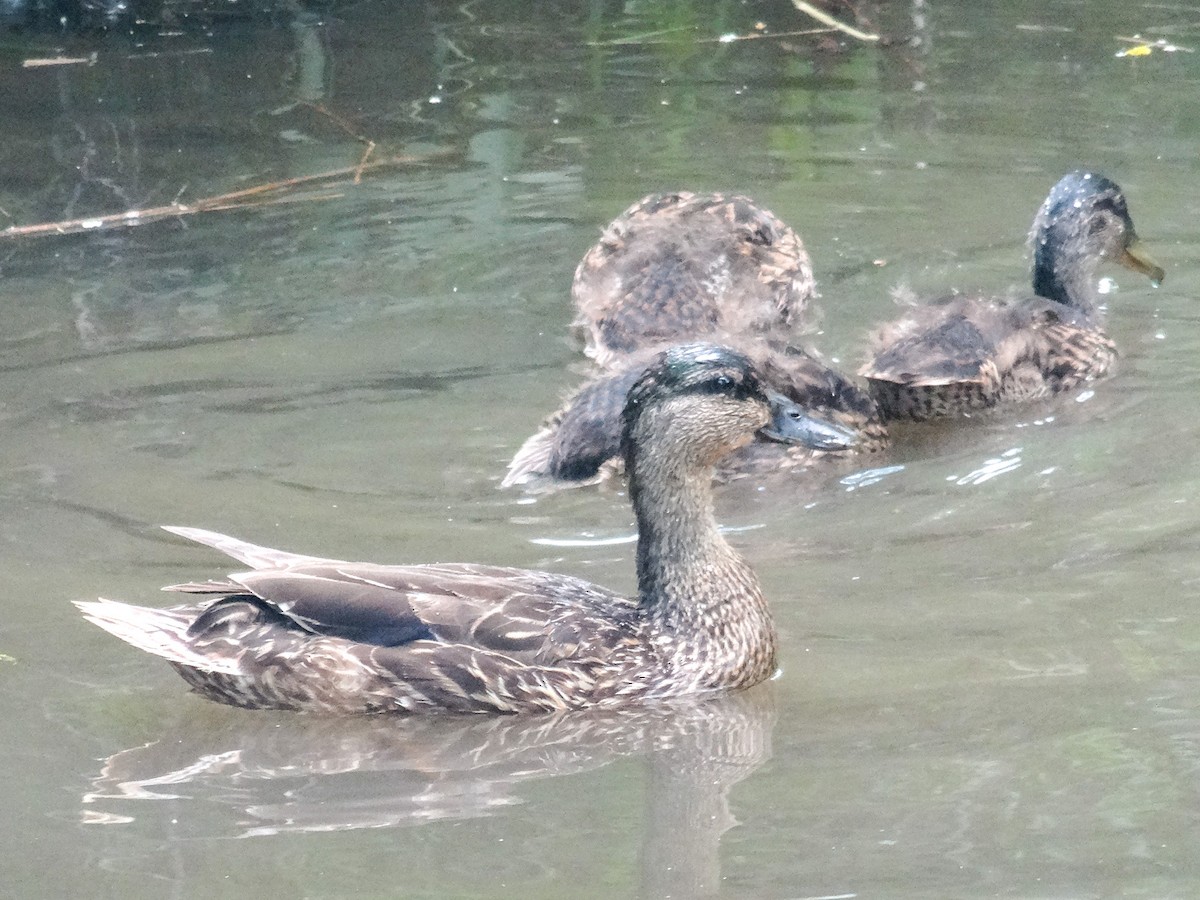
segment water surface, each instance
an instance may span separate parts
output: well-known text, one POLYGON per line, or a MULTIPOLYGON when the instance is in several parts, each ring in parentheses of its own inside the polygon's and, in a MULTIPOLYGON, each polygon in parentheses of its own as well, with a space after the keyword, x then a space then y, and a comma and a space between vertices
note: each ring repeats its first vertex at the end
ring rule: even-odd
POLYGON ((0 576, 5 584, 0 666, 6 896, 621 897, 714 893, 730 897, 1191 897, 1199 893, 1200 644, 1197 486, 1200 220, 1196 54, 1116 57, 1134 32, 1200 45, 1192 12, 1155 4, 1066 3, 863 5, 871 26, 895 38, 882 48, 819 35, 718 42, 719 35, 811 28, 785 4, 403 5, 362 2, 301 14, 83 32, 10 30, 2 46, 0 226, 102 216, 355 166, 372 140, 372 160, 403 153, 412 160, 257 210, 196 214, 134 229, 0 242, 0 576), (1141 234, 1168 272, 1161 289, 1115 269, 1109 326, 1123 353, 1115 375, 1087 391, 990 420, 901 431, 894 450, 859 466, 723 487, 719 513, 764 579, 783 633, 783 677, 748 696, 700 710, 559 722, 337 721, 226 709, 189 696, 171 669, 84 624, 68 601, 97 595, 160 603, 159 584, 221 574, 223 560, 156 530, 157 523, 195 524, 301 552, 383 561, 478 560, 568 571, 631 589, 631 514, 620 486, 532 496, 497 489, 507 459, 578 377, 579 354, 566 335, 572 269, 607 221, 647 191, 738 190, 759 199, 803 234, 819 277, 824 315, 812 341, 829 357, 853 369, 870 325, 894 314, 893 289, 1020 291, 1029 281, 1025 233, 1042 196, 1065 170, 1096 166, 1123 184, 1141 234), (94 53, 96 63, 21 68, 22 60, 94 53))

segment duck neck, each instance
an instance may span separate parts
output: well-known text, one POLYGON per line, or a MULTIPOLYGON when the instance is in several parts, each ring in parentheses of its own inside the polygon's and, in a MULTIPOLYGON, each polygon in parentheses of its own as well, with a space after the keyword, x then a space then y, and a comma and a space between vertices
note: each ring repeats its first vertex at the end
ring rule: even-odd
POLYGON ((630 492, 638 524, 637 568, 640 603, 656 634, 662 637, 677 667, 690 667, 701 686, 715 687, 753 683, 774 674, 776 633, 756 574, 719 533, 713 509, 712 465, 698 465, 679 458, 678 454, 641 448, 629 461, 630 492))
POLYGON ((1035 250, 1033 286, 1036 295, 1071 307, 1090 315, 1096 312, 1098 298, 1096 284, 1097 259, 1087 253, 1073 249, 1073 242, 1050 230, 1039 235, 1035 241, 1035 250))
POLYGON ((690 472, 670 459, 657 459, 643 452, 635 462, 629 485, 638 526, 637 570, 640 601, 648 612, 674 613, 669 608, 678 599, 682 589, 687 592, 696 586, 709 559, 727 557, 733 550, 720 534, 715 520, 710 472, 690 472))

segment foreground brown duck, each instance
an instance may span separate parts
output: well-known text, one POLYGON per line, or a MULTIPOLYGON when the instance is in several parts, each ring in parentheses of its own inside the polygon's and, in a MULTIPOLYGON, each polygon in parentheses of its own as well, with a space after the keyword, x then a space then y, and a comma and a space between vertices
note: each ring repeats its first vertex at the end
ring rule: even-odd
POLYGON ((89 620, 135 646, 167 659, 199 694, 235 706, 347 713, 447 711, 507 713, 617 705, 750 686, 775 672, 776 638, 771 616, 755 574, 719 533, 713 513, 711 478, 715 462, 762 430, 777 438, 833 448, 853 439, 846 431, 815 420, 762 385, 749 359, 733 350, 708 343, 674 347, 660 354, 628 391, 622 440, 639 534, 637 553, 638 595, 629 599, 567 575, 470 564, 376 565, 296 555, 190 527, 167 530, 225 552, 253 569, 219 581, 182 584, 167 589, 216 597, 162 611, 103 600, 77 603, 89 620))
POLYGON ((647 195, 613 220, 576 268, 572 293, 577 312, 574 326, 585 335, 587 353, 603 368, 623 368, 631 355, 670 343, 693 340, 724 340, 733 336, 787 340, 802 321, 806 308, 816 292, 811 263, 799 235, 772 213, 742 195, 675 193, 647 195))
POLYGON ((1165 272, 1142 250, 1119 185, 1097 173, 1077 171, 1064 176, 1050 192, 1034 220, 1031 238, 1034 250, 1033 297, 1012 301, 974 296, 956 296, 915 308, 899 321, 881 327, 872 338, 872 358, 860 370, 885 417, 922 419, 967 413, 1004 403, 1035 399, 1069 389, 1105 374, 1117 352, 1106 333, 1098 303, 1096 269, 1105 258, 1147 275, 1157 285, 1165 272))

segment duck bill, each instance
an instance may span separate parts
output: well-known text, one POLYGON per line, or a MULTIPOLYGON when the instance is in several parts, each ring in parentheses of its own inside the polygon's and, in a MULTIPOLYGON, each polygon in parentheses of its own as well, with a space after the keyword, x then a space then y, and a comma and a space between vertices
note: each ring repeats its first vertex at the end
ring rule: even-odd
POLYGON ((781 442, 799 444, 815 450, 834 451, 850 449, 858 442, 857 434, 849 429, 813 415, 797 404, 781 394, 769 392, 772 416, 771 422, 760 431, 765 437, 781 442))
POLYGON ((1165 272, 1147 252, 1139 239, 1135 235, 1119 257, 1118 261, 1127 268, 1145 275, 1156 285, 1160 284, 1165 276, 1165 272))

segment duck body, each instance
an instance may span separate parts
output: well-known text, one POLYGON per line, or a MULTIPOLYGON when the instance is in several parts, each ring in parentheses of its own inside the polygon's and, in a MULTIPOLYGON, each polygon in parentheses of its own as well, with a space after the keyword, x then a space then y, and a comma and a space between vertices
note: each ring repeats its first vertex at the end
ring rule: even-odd
POLYGON ((395 566, 318 559, 257 546, 212 532, 172 526, 169 531, 214 547, 255 568, 220 582, 173 586, 167 589, 216 596, 210 601, 155 611, 102 600, 84 607, 89 619, 137 646, 164 656, 200 695, 237 707, 305 710, 328 713, 416 712, 424 709, 500 713, 556 710, 621 702, 651 693, 650 672, 667 678, 670 659, 661 659, 647 620, 634 601, 575 578, 545 572, 464 564, 395 566))
POLYGON ((768 387, 819 416, 858 433, 852 446, 820 450, 760 438, 721 461, 718 474, 726 478, 805 466, 822 457, 873 452, 888 445, 886 430, 872 398, 852 381, 793 343, 815 291, 811 263, 798 235, 774 215, 742 195, 678 193, 648 195, 618 216, 580 262, 574 278, 575 328, 585 335, 585 351, 599 367, 514 455, 501 485, 555 486, 595 482, 621 470, 621 412, 628 389, 654 355, 670 345, 703 339, 735 348, 751 359, 757 375, 768 387))
MULTIPOLYGON (((717 475, 722 480, 805 467, 824 457, 843 457, 879 451, 888 447, 889 438, 876 403, 861 387, 800 348, 771 346, 762 342, 729 340, 750 358, 759 378, 772 389, 804 409, 855 434, 853 446, 832 446, 823 449, 800 443, 784 443, 759 437, 731 453, 718 464, 717 475)), ((623 472, 620 438, 622 405, 627 391, 644 366, 646 353, 628 358, 623 366, 601 373, 586 382, 524 442, 509 464, 502 486, 535 486, 594 483, 623 472)))
POLYGON ((914 307, 906 316, 877 330, 871 339, 872 357, 860 370, 885 419, 920 419, 965 414, 1003 404, 1046 397, 1105 375, 1116 356, 1116 346, 1105 332, 1095 282, 1098 264, 1109 258, 1161 282, 1164 273, 1140 248, 1122 191, 1113 181, 1093 173, 1072 171, 1054 186, 1036 216, 1033 227, 1035 297, 1010 300, 964 295, 914 307))
POLYGON ((171 527, 171 532, 222 551, 250 568, 221 580, 173 585, 166 590, 202 595, 200 602, 159 610, 102 600, 78 603, 86 618, 130 644, 167 659, 200 695, 235 706, 349 713, 443 711, 485 713, 545 712, 584 707, 606 707, 749 686, 770 677, 776 667, 776 638, 769 609, 752 569, 719 534, 713 514, 710 479, 715 461, 763 428, 782 439, 829 443, 852 439, 850 433, 809 417, 791 403, 768 397, 745 356, 703 343, 667 350, 634 384, 627 399, 622 438, 638 526, 638 596, 624 597, 576 578, 547 572, 469 564, 375 565, 285 553, 199 529, 171 527))
POLYGON ((863 374, 868 377, 871 392, 885 419, 923 419, 964 414, 1014 402, 1035 400, 1071 389, 1105 374, 1116 357, 1116 346, 1100 326, 1069 306, 1040 298, 1011 302, 978 297, 954 297, 921 307, 900 322, 881 328, 875 337, 881 348, 863 374))
POLYGON ((649 195, 631 206, 606 227, 599 241, 586 253, 576 269, 571 293, 578 313, 573 326, 585 336, 585 352, 604 369, 623 368, 630 356, 668 344, 693 340, 721 340, 730 336, 787 339, 803 322, 805 312, 816 292, 811 263, 800 237, 780 219, 745 196, 678 192, 649 195))

